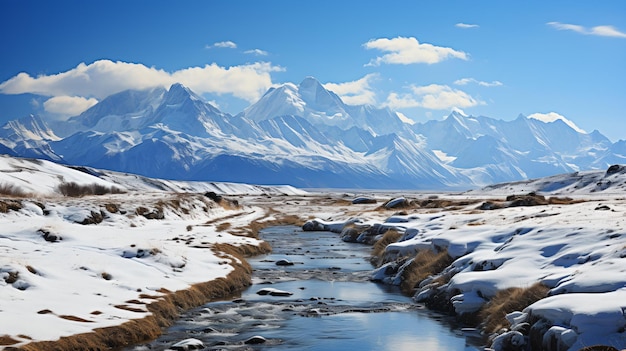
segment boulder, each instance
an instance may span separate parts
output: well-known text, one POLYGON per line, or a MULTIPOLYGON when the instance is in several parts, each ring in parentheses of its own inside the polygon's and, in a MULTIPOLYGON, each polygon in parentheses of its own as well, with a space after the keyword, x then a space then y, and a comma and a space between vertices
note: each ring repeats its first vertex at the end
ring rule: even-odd
POLYGON ((275 264, 278 266, 290 266, 294 265, 294 263, 290 261, 285 259, 277 260, 275 264))
POLYGON ((257 291, 258 296, 259 295, 282 296, 289 296, 293 295, 293 293, 286 291, 281 290, 272 288, 264 288, 257 291))
POLYGON ((376 199, 368 197, 358 197, 352 200, 352 204, 375 204, 377 203, 376 199))
POLYGON ((608 168, 606 172, 606 176, 620 172, 622 172, 624 171, 626 167, 622 165, 619 165, 615 164, 617 165, 612 165, 608 168))
POLYGON ((405 208, 410 206, 409 202, 406 198, 402 197, 398 197, 390 200, 386 202, 383 206, 387 209, 405 208))
POLYGON ((266 338, 256 335, 258 336, 253 336, 248 339, 244 341, 244 344, 254 345, 258 344, 262 344, 266 342, 267 340, 266 338))
POLYGON ((301 229, 304 231, 326 231, 328 230, 326 225, 316 220, 310 220, 306 222, 305 222, 301 229))
POLYGON ((192 338, 189 338, 176 343, 169 348, 172 350, 180 351, 197 350, 204 349, 205 345, 200 340, 192 338))

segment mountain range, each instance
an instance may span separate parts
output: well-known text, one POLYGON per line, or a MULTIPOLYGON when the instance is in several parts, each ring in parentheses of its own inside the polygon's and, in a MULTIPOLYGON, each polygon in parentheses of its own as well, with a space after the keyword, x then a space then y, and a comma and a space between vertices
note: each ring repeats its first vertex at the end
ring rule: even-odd
POLYGON ((181 84, 174 84, 169 89, 129 90, 109 96, 81 114, 62 122, 52 122, 33 115, 8 122, 0 128, 0 153, 22 157, 39 158, 65 164, 80 165, 131 173, 163 179, 237 182, 268 185, 285 184, 307 188, 427 189, 466 188, 590 169, 604 169, 612 164, 624 163, 626 156, 626 141, 612 142, 598 131, 587 134, 574 129, 561 120, 548 123, 521 115, 510 121, 453 112, 445 119, 412 124, 407 123, 393 110, 365 105, 346 105, 339 96, 326 89, 314 78, 308 77, 299 84, 287 83, 270 89, 256 102, 237 115, 223 112, 181 84))

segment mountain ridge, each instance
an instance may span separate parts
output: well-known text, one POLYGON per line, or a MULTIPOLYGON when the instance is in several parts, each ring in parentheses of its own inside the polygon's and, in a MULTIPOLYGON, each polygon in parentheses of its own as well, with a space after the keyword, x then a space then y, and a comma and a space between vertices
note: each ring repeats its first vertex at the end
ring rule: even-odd
POLYGON ((513 121, 505 121, 483 116, 470 116, 454 111, 444 119, 412 124, 405 123, 396 112, 367 105, 346 105, 336 93, 326 90, 314 77, 306 77, 299 85, 287 83, 271 88, 255 103, 236 115, 224 113, 182 84, 174 84, 168 89, 127 90, 107 97, 86 111, 62 124, 47 123, 37 116, 7 123, 0 130, 0 149, 15 156, 38 157, 58 162, 133 173, 166 179, 235 181, 259 184, 288 184, 299 187, 396 188, 436 189, 474 187, 496 182, 511 181, 588 169, 601 169, 624 158, 623 145, 612 143, 598 131, 587 134, 579 132, 560 120, 545 122, 520 115, 513 121))

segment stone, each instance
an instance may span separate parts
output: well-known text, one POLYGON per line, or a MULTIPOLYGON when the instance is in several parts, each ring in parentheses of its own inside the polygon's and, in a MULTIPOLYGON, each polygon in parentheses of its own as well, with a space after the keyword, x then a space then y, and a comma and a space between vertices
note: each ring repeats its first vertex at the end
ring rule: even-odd
POLYGON ((256 335, 258 336, 253 336, 248 339, 244 341, 244 344, 254 345, 258 344, 262 344, 266 342, 267 340, 266 338, 256 335))

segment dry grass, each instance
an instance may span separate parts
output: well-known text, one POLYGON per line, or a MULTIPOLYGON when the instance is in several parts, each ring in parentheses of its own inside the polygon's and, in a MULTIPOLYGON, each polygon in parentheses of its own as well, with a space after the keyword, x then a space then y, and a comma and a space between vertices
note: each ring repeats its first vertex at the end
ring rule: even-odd
POLYGON ((0 195, 6 196, 17 197, 27 197, 29 194, 24 191, 18 187, 12 184, 8 184, 4 183, 0 185, 0 195))
POLYGON ((14 339, 7 335, 2 335, 4 336, 0 336, 0 346, 6 346, 15 344, 19 342, 19 341, 14 339))
POLYGON ((540 283, 536 283, 528 288, 511 288, 499 291, 479 312, 479 317, 483 324, 483 329, 488 333, 492 333, 496 332, 502 328, 509 327, 509 322, 505 319, 506 314, 516 311, 520 311, 535 302, 547 296, 549 288, 540 283))
POLYGON ((19 211, 23 207, 21 202, 20 201, 12 200, 0 200, 0 213, 7 213, 11 210, 14 211, 19 211))
POLYGON ((404 270, 402 274, 402 282, 400 286, 403 293, 408 295, 413 293, 415 288, 421 281, 430 276, 441 272, 454 261, 448 254, 446 250, 436 253, 428 249, 420 250, 412 261, 404 270))
POLYGON ((549 204, 573 204, 585 202, 586 200, 579 199, 577 200, 567 197, 551 197, 547 200, 549 204))
POLYGON ((336 199, 332 205, 337 206, 348 206, 352 205, 352 201, 351 201, 344 199, 336 199))
POLYGON ((226 230, 230 228, 231 228, 232 224, 229 222, 223 222, 219 224, 218 224, 216 228, 216 231, 221 232, 226 230))
POLYGON ((237 229, 241 229, 238 231, 230 231, 231 234, 240 235, 256 238, 259 238, 259 232, 263 229, 274 226, 289 225, 302 226, 305 221, 297 215, 275 215, 275 219, 271 220, 257 220, 250 222, 247 226, 237 229))
MULTIPOLYGON (((250 257, 268 253, 271 252, 271 246, 265 242, 261 242, 260 245, 250 245, 246 244, 240 245, 234 245, 225 243, 221 243, 213 244, 212 247, 215 252, 216 250, 220 257, 228 258, 228 255, 236 257, 250 257)), ((244 260, 243 263, 247 269, 252 269, 244 260)))
POLYGON ((384 253, 386 248, 389 244, 397 242, 403 235, 395 230, 388 230, 383 236, 383 237, 374 244, 372 254, 372 262, 377 266, 382 262, 384 253))
MULTIPOLYGON (((239 260, 234 265, 234 270, 225 278, 219 278, 209 282, 192 285, 189 289, 172 292, 165 289, 161 289, 163 296, 155 297, 156 301, 146 306, 152 314, 141 319, 130 320, 119 326, 96 329, 92 332, 67 337, 63 337, 56 341, 49 341, 33 342, 18 348, 25 351, 63 351, 68 350, 83 351, 119 349, 155 339, 161 334, 163 329, 171 325, 179 316, 181 311, 190 309, 218 299, 232 297, 250 284, 251 274, 251 268, 239 255, 239 260)), ((0 342, 5 341, 9 346, 18 342, 8 336, 0 337, 0 342)), ((233 249, 229 254, 237 255, 238 249, 233 249)))
POLYGON ((80 317, 75 316, 71 315, 59 315, 59 319, 60 318, 72 321, 79 322, 87 323, 91 323, 94 321, 87 320, 80 317))
POLYGON ((146 311, 146 310, 141 308, 129 306, 127 305, 115 305, 114 307, 119 309, 128 311, 132 312, 141 313, 145 313, 146 311))

